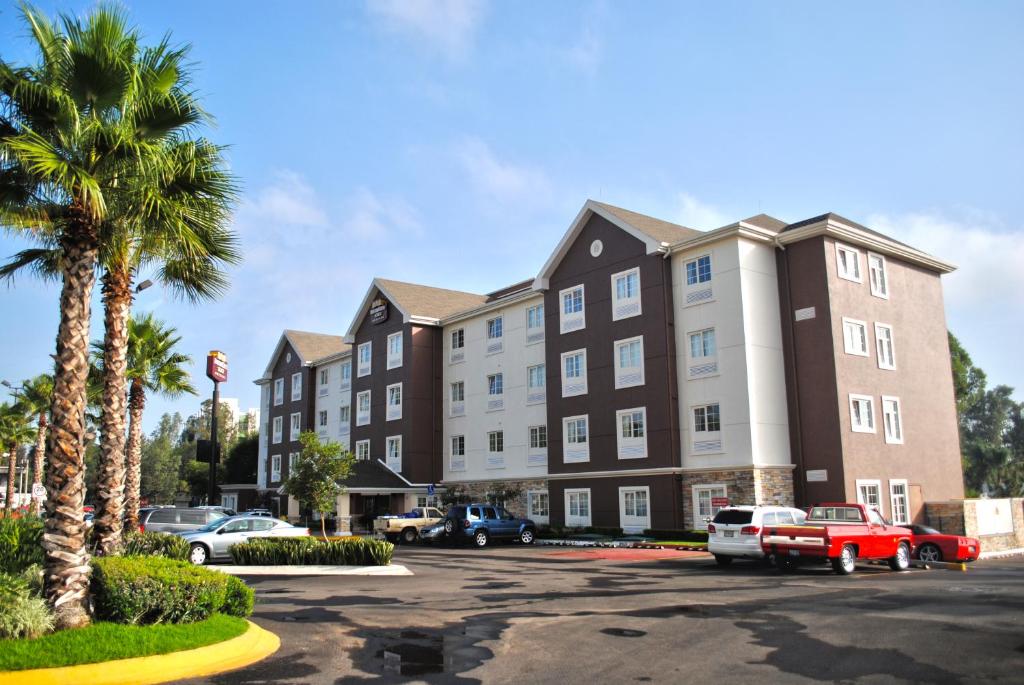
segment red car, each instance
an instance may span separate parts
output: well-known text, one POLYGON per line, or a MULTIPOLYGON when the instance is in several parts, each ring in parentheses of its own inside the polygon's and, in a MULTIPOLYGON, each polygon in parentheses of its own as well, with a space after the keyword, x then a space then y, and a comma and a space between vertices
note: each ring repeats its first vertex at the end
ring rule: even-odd
POLYGON ((925 562, 934 561, 956 562, 961 561, 969 562, 977 560, 980 554, 980 543, 978 539, 954 535, 944 534, 933 528, 920 525, 906 525, 912 532, 913 550, 913 557, 925 562))

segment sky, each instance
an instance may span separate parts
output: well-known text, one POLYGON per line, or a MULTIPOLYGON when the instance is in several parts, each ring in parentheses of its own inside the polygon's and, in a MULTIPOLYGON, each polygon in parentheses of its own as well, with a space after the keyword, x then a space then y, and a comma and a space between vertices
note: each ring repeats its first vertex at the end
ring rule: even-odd
MULTIPOLYGON (((1014 341, 1024 337, 1024 80, 1024 4, 1013 2, 802 2, 523 2, 467 0, 288 3, 178 0, 124 3, 149 43, 170 32, 173 43, 191 43, 196 87, 217 124, 203 134, 225 146, 244 193, 234 219, 245 261, 231 272, 231 291, 217 301, 192 307, 156 286, 139 294, 134 309, 153 312, 178 329, 203 398, 213 390, 203 371, 207 350, 220 349, 229 355, 230 375, 221 396, 240 398, 242 408, 259 405, 258 379, 284 328, 343 335, 374 276, 484 293, 535 275, 588 197, 700 229, 711 229, 760 212, 793 222, 832 210, 960 266, 944 280, 947 323, 993 383, 1009 384, 1024 400, 1024 371, 1014 341)), ((49 369, 58 319, 58 288, 25 278, 0 291, 0 377, 15 382, 49 369)), ((0 58, 17 64, 35 60, 16 3, 0 0, 0 58)), ((149 399, 144 428, 152 431, 164 411, 195 412, 201 398, 149 399)), ((44 12, 86 13, 92 2, 39 2, 44 12)), ((15 236, 0 235, 0 259, 28 246, 15 236)), ((103 337, 99 293, 94 296, 92 337, 103 337)))

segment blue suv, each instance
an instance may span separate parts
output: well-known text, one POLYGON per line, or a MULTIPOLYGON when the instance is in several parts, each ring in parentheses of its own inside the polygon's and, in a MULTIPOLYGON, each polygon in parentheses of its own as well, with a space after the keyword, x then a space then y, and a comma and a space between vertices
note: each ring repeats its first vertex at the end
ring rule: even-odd
POLYGON ((446 534, 450 539, 457 541, 469 539, 478 547, 485 547, 491 540, 503 539, 518 540, 525 544, 533 544, 536 534, 536 526, 532 520, 515 517, 504 508, 488 504, 453 505, 449 508, 442 523, 446 534))

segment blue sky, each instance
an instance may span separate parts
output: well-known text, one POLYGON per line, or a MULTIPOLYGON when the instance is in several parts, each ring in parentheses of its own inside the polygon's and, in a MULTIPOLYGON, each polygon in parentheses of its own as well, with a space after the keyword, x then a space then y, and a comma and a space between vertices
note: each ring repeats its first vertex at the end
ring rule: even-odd
MULTIPOLYGON (((136 309, 155 311, 181 331, 204 396, 211 390, 201 368, 207 350, 218 347, 228 353, 232 374, 221 394, 258 406, 257 379, 284 327, 342 334, 373 275, 483 293, 535 274, 588 196, 705 230, 763 211, 791 222, 832 210, 961 265, 945 282, 948 323, 993 381, 1015 386, 1024 398, 1024 371, 1015 354, 1024 331, 1024 129, 1021 125, 1024 5, 1017 3, 641 3, 583 2, 521 3, 476 1, 284 2, 126 2, 133 19, 153 41, 169 30, 176 41, 193 43, 197 86, 218 124, 209 136, 230 147, 230 162, 245 186, 236 222, 246 254, 226 298, 198 307, 175 302, 157 287, 140 294, 136 309)), ((19 380, 47 369, 57 324, 57 288, 23 279, 0 295, 0 378, 19 380)), ((32 58, 15 3, 0 3, 0 57, 18 63, 32 58)), ((192 413, 199 399, 154 400, 147 406, 147 431, 167 409, 192 413)), ((86 12, 91 2, 43 2, 45 11, 86 12)), ((26 244, 2 235, 0 256, 11 255, 26 244)), ((95 298, 93 338, 102 336, 99 297, 95 298)))

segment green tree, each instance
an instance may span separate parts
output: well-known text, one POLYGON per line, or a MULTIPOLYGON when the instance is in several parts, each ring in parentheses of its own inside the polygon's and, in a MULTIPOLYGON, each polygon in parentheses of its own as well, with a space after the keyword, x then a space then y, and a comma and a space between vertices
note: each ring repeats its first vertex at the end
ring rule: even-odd
POLYGON ((302 448, 298 461, 288 465, 289 475, 284 484, 284 492, 294 498, 302 505, 320 513, 322 533, 326 538, 325 514, 335 510, 337 496, 344 492, 343 483, 350 475, 355 463, 355 456, 350 452, 344 451, 339 443, 331 441, 321 442, 315 432, 307 431, 300 434, 300 441, 302 448))
POLYGON ((258 435, 243 438, 237 441, 228 454, 224 462, 225 471, 224 477, 228 483, 255 483, 257 477, 259 442, 258 435))
MULTIPOLYGON (((40 485, 43 480, 43 474, 45 462, 45 446, 49 411, 52 403, 53 387, 53 376, 48 374, 42 374, 32 379, 23 381, 21 400, 28 412, 36 417, 36 443, 33 455, 33 486, 40 485)), ((33 512, 37 515, 41 515, 41 500, 33 499, 33 512)))
POLYGON ((18 451, 21 446, 29 443, 35 439, 35 430, 32 425, 32 418, 24 406, 18 403, 11 404, 3 403, 0 407, 0 448, 8 454, 8 475, 6 487, 5 514, 9 516, 13 510, 15 490, 18 451))
POLYGON ((140 498, 148 498, 151 503, 172 504, 179 487, 180 456, 177 447, 181 434, 183 422, 181 415, 164 413, 161 417, 158 426, 142 444, 140 498))

